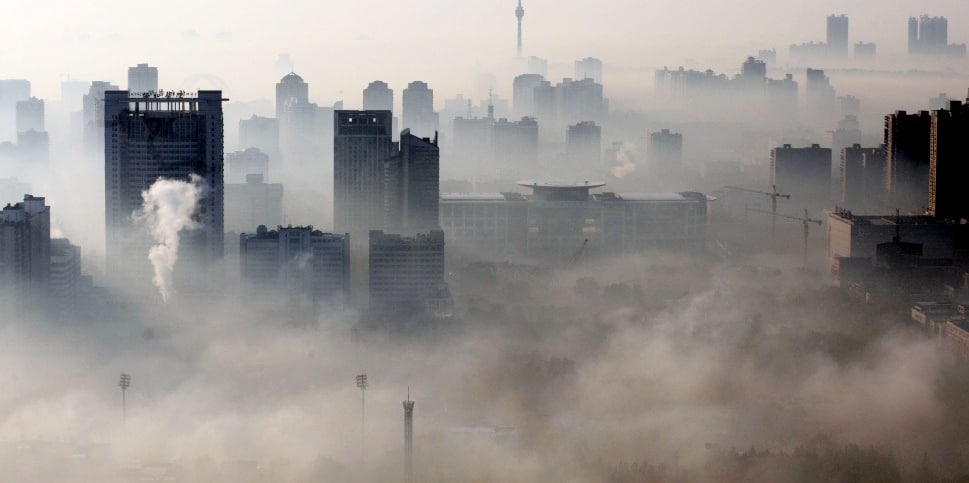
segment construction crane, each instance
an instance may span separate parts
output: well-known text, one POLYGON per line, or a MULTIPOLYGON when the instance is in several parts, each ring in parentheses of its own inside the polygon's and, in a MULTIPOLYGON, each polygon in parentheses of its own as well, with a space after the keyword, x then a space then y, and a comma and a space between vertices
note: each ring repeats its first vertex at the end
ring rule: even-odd
POLYGON ((772 250, 776 250, 776 227, 777 205, 777 199, 780 198, 791 199, 791 194, 781 194, 777 192, 776 185, 772 185, 772 191, 768 192, 746 188, 733 186, 725 186, 724 188, 729 189, 765 195, 771 198, 771 214, 773 215, 771 228, 772 242, 772 250))
POLYGON ((803 264, 805 268, 807 265, 808 240, 809 232, 809 227, 810 223, 815 223, 820 227, 822 224, 822 220, 814 219, 810 218, 807 209, 804 210, 804 216, 800 217, 791 215, 774 213, 763 210, 751 209, 751 211, 754 211, 772 215, 776 221, 777 216, 778 217, 801 221, 803 223, 804 235, 803 258, 803 264))
POLYGON ((574 253, 569 262, 568 269, 574 267, 583 257, 586 254, 589 240, 585 239, 579 249, 574 253))

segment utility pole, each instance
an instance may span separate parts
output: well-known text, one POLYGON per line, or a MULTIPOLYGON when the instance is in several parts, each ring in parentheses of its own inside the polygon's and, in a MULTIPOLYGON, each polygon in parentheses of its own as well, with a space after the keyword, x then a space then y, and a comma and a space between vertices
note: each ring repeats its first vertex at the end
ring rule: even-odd
POLYGON ((365 442, 365 391, 368 386, 368 376, 365 374, 356 375, 356 385, 361 391, 361 454, 364 454, 365 442))
POLYGON ((408 386, 407 400, 403 401, 404 415, 404 441, 405 445, 404 454, 404 458, 405 483, 413 483, 413 411, 415 403, 410 400, 408 386))
POLYGON ((119 386, 122 391, 122 398, 123 420, 123 425, 126 424, 126 391, 128 387, 130 387, 131 382, 131 378, 129 374, 122 373, 120 377, 119 386))
MULTIPOLYGON (((776 185, 772 185, 772 191, 769 192, 740 187, 730 186, 725 186, 725 188, 735 190, 765 195, 771 198, 771 213, 774 217, 772 220, 771 230, 772 242, 772 250, 776 250, 776 228, 777 206, 777 198, 784 198, 790 200, 791 196, 790 194, 781 194, 777 192, 776 185)), ((755 209, 751 209, 754 211, 759 211, 755 209)), ((746 209, 745 211, 745 220, 746 218, 746 209)))
POLYGON ((803 223, 803 266, 807 268, 807 261, 808 245, 809 227, 810 223, 814 223, 821 227, 822 223, 822 220, 814 219, 810 218, 807 208, 806 210, 805 208, 803 217, 768 212, 763 210, 751 209, 753 211, 770 214, 774 217, 774 220, 779 217, 800 221, 803 223))

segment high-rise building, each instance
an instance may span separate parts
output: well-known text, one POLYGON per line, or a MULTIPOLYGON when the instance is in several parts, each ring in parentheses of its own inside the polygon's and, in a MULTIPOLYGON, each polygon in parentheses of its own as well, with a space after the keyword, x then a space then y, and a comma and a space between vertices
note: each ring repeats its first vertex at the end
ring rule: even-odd
POLYGON ((648 160, 650 172, 657 173, 668 172, 677 170, 682 167, 682 133, 672 133, 669 129, 662 129, 661 131, 650 133, 649 137, 648 152, 648 160))
POLYGON ((494 159, 508 164, 512 166, 534 165, 538 158, 538 136, 539 126, 535 118, 524 117, 518 121, 509 121, 503 118, 499 119, 493 126, 492 137, 492 147, 494 159))
POLYGON ((826 42, 829 49, 832 54, 841 55, 847 55, 849 50, 849 21, 848 16, 843 15, 829 15, 827 18, 826 42))
POLYGON ((394 111, 394 93, 385 82, 377 80, 370 83, 367 88, 363 90, 363 110, 381 110, 394 111))
POLYGON ((410 130, 419 136, 430 137, 434 135, 438 128, 438 114, 434 112, 433 99, 433 89, 430 89, 426 83, 421 81, 410 82, 403 92, 402 98, 403 108, 402 119, 403 127, 410 130))
POLYGON ((15 107, 18 102, 28 100, 31 96, 31 85, 29 81, 16 79, 0 79, 0 141, 7 140, 13 140, 17 131, 15 124, 10 123, 15 117, 15 107))
POLYGON ((969 166, 966 162, 969 157, 969 140, 966 135, 969 131, 969 105, 958 101, 951 101, 948 109, 933 111, 931 115, 930 149, 929 156, 930 160, 928 214, 955 222, 964 219, 969 220, 969 201, 963 191, 965 182, 969 177, 969 166))
POLYGON ((385 229, 401 234, 409 235, 439 229, 439 201, 440 197, 439 178, 439 151, 436 139, 422 138, 413 135, 406 129, 400 134, 399 151, 387 160, 385 167, 384 193, 385 229))
POLYGON ((564 123, 574 123, 584 121, 594 121, 601 122, 608 111, 607 104, 604 98, 602 85, 590 78, 577 81, 567 78, 555 86, 557 120, 564 123))
POLYGON ((535 74, 545 77, 548 75, 548 62, 546 59, 535 56, 529 56, 526 60, 526 73, 535 74))
POLYGON ((786 74, 784 79, 767 79, 767 93, 768 113, 773 120, 785 119, 789 120, 794 118, 797 112, 798 98, 798 86, 797 82, 793 80, 793 74, 786 74))
POLYGON ((257 302, 283 302, 290 308, 311 307, 316 312, 324 302, 344 302, 350 293, 350 240, 348 235, 325 233, 310 226, 282 227, 271 231, 261 224, 254 233, 244 233, 240 235, 240 265, 245 296, 257 302))
POLYGON ((830 83, 830 79, 826 76, 824 70, 807 68, 806 73, 806 95, 807 111, 814 116, 816 120, 826 122, 835 115, 836 91, 830 83))
POLYGON ((157 67, 151 67, 147 64, 137 64, 137 66, 128 68, 128 81, 127 88, 129 92, 141 93, 158 91, 158 71, 157 67))
POLYGON ((766 88, 767 76, 767 65, 764 61, 756 59, 753 57, 748 57, 742 65, 740 78, 744 84, 744 88, 750 91, 762 92, 766 88))
POLYGON ((18 134, 33 130, 39 132, 45 132, 45 106, 44 101, 35 97, 30 98, 16 103, 16 130, 18 134))
POLYGON ((282 124, 282 120, 287 117, 285 112, 289 105, 309 103, 308 88, 308 84, 298 75, 294 72, 290 72, 281 79, 276 85, 276 99, 275 103, 276 117, 282 124))
POLYGON ((99 159, 103 156, 105 147, 104 142, 105 115, 104 106, 105 92, 119 90, 118 86, 105 81, 94 81, 89 85, 88 93, 83 96, 82 105, 83 140, 85 148, 85 154, 94 159, 99 159))
POLYGON ((256 148, 269 156, 271 163, 278 163, 280 160, 280 143, 279 120, 274 118, 270 118, 253 115, 248 119, 243 119, 239 121, 239 148, 243 150, 247 148, 256 148))
POLYGON ((840 203, 846 208, 857 211, 876 208, 880 207, 882 202, 880 195, 883 185, 882 181, 885 151, 883 146, 876 148, 864 148, 858 143, 840 150, 840 167, 841 189, 840 203))
POLYGON ((933 55, 945 55, 961 57, 966 56, 966 44, 948 44, 948 20, 944 17, 932 17, 923 15, 918 18, 910 17, 908 21, 908 48, 909 54, 933 55))
POLYGON ((884 135, 887 155, 887 169, 885 183, 889 206, 907 212, 922 213, 928 201, 929 189, 929 182, 931 115, 926 111, 910 114, 904 111, 898 111, 885 117, 884 135))
MULTIPOLYGON (((183 234, 179 257, 189 259, 183 266, 204 270, 223 257, 224 208, 223 203, 223 119, 221 91, 201 91, 197 97, 162 97, 154 98, 130 97, 128 91, 106 91, 104 100, 105 215, 107 276, 119 283, 127 276, 133 276, 140 280, 148 268, 148 247, 152 244, 141 230, 134 230, 132 214, 143 206, 142 193, 160 178, 188 181, 191 175, 198 175, 203 180, 204 192, 198 203, 197 220, 202 228, 183 234)), ((195 277, 199 282, 209 280, 195 277)))
POLYGON ((333 218, 336 231, 350 233, 354 240, 363 240, 369 231, 383 227, 384 203, 383 191, 384 175, 384 164, 391 155, 392 115, 391 111, 359 111, 339 110, 334 113, 334 187, 333 218))
POLYGON ((574 62, 574 78, 578 80, 591 79, 598 84, 602 84, 602 62, 598 58, 588 57, 574 62))
POLYGON ((20 159, 27 164, 35 166, 40 165, 46 165, 49 161, 49 136, 47 132, 41 131, 28 130, 17 135, 17 146, 20 159))
POLYGON ((444 232, 437 229, 429 233, 408 237, 395 234, 386 234, 380 230, 374 230, 369 233, 369 282, 371 314, 378 319, 396 316, 406 316, 418 313, 424 308, 423 294, 427 288, 435 288, 445 283, 444 232))
POLYGON ((874 43, 868 43, 860 41, 854 44, 854 54, 855 59, 874 59, 877 55, 877 45, 874 43))
POLYGON ((791 201, 796 203, 800 206, 825 206, 829 202, 831 193, 831 148, 822 148, 817 144, 803 148, 793 148, 789 143, 771 150, 771 181, 778 191, 791 194, 791 201))
POLYGON ((226 170, 225 183, 245 183, 248 175, 257 174, 264 180, 270 179, 269 172, 269 157, 257 148, 247 148, 247 149, 226 154, 225 158, 226 164, 226 170))
POLYGON ((855 115, 848 115, 838 122, 838 126, 836 130, 832 131, 832 141, 831 145, 833 153, 841 153, 843 149, 862 143, 862 132, 860 129, 860 123, 855 115))
POLYGON ((249 174, 242 184, 229 183, 225 184, 225 232, 240 233, 252 230, 252 228, 260 225, 275 226, 281 225, 283 221, 283 200, 284 186, 278 183, 274 184, 266 183, 261 174, 249 174))
POLYGON ((579 163, 586 167, 598 166, 601 161, 601 127, 590 121, 586 121, 569 126, 566 133, 566 155, 569 160, 574 163, 579 163))
POLYGON ((536 74, 523 74, 516 77, 513 82, 513 109, 516 116, 523 117, 536 115, 535 108, 535 96, 534 91, 544 80, 543 76, 536 74))
POLYGON ((81 251, 80 247, 71 243, 69 239, 57 238, 50 240, 50 296, 52 316, 59 320, 66 321, 74 315, 81 298, 82 277, 81 270, 81 251))
POLYGON ((0 298, 6 307, 14 307, 19 311, 42 309, 49 294, 51 267, 50 208, 46 206, 44 198, 25 195, 22 202, 6 205, 0 213, 0 288, 0 298))

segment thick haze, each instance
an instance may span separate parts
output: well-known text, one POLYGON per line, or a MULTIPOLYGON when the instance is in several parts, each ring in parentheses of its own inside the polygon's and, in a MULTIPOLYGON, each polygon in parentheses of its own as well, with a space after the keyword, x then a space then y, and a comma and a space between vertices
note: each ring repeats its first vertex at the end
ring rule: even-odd
MULTIPOLYGON (((122 6, 115 2, 14 1, 17 22, 8 22, 0 34, 4 47, 0 78, 31 78, 35 95, 48 99, 60 98, 59 82, 66 79, 109 80, 124 86, 127 66, 143 61, 160 67, 159 86, 180 88, 191 75, 212 74, 224 80, 228 97, 241 99, 270 98, 279 76, 272 67, 278 53, 290 53, 297 71, 311 84, 311 99, 323 103, 344 99, 348 108, 358 107, 361 89, 374 78, 386 80, 399 93, 407 81, 423 78, 436 89, 436 104, 458 92, 471 93, 475 75, 511 64, 515 50, 515 1, 373 0, 362 2, 261 1, 195 2, 176 0, 161 3, 122 6)), ((743 56, 774 47, 782 64, 790 44, 825 39, 825 15, 842 12, 851 18, 849 42, 877 42, 879 58, 900 57, 906 50, 906 18, 923 14, 948 16, 951 43, 969 42, 969 3, 949 0, 890 2, 867 0, 844 2, 829 0, 795 4, 764 0, 665 2, 632 0, 596 1, 526 0, 524 4, 524 54, 548 58, 551 79, 572 75, 572 60, 590 55, 604 60, 608 72, 634 71, 637 77, 624 83, 629 92, 606 79, 610 97, 637 98, 652 84, 652 68, 683 65, 736 72, 743 56)), ((510 79, 499 78, 497 93, 510 99, 510 79)), ((188 84, 184 88, 214 87, 188 84)))

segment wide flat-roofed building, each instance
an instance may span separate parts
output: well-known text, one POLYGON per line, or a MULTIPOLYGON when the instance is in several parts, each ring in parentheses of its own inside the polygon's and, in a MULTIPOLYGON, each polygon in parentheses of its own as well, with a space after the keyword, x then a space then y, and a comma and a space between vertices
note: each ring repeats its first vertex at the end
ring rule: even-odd
POLYGON ((878 244, 891 243, 896 235, 904 242, 923 244, 923 257, 931 259, 953 258, 955 243, 955 231, 953 226, 933 217, 916 215, 903 216, 887 215, 858 216, 849 212, 839 211, 828 216, 829 238, 829 261, 833 265, 837 258, 852 258, 875 257, 878 244))
POLYGON ((593 189, 603 188, 604 183, 557 184, 553 183, 521 182, 520 186, 532 189, 531 195, 509 192, 498 194, 443 194, 441 202, 441 225, 447 241, 455 250, 472 250, 492 256, 523 256, 537 259, 556 260, 569 259, 581 251, 590 255, 632 253, 653 249, 701 249, 706 245, 708 196, 692 192, 654 194, 590 193, 593 189))

